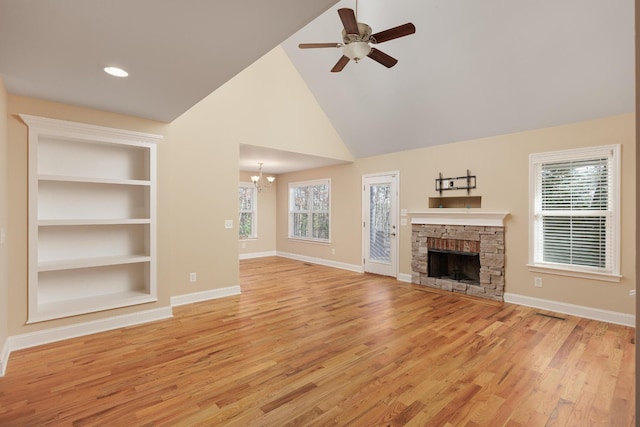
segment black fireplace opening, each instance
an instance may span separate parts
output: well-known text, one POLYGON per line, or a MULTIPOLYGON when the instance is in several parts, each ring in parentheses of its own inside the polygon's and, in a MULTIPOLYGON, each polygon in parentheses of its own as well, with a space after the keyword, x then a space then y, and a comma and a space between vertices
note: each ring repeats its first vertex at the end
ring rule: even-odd
POLYGON ((432 249, 428 249, 428 276, 436 278, 445 279, 479 285, 480 281, 480 260, 479 253, 471 252, 463 252, 432 249))

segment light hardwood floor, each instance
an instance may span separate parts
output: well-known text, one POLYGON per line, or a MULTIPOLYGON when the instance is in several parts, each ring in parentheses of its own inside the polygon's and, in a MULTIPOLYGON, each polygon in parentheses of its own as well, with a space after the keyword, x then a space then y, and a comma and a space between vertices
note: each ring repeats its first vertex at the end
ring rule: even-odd
POLYGON ((55 343, 12 353, 5 378, 0 378, 0 426, 89 425, 324 426, 634 426, 634 329, 563 315, 563 320, 541 315, 539 310, 442 293, 372 275, 355 273, 273 257, 240 262, 242 295, 175 308, 173 319, 55 343))

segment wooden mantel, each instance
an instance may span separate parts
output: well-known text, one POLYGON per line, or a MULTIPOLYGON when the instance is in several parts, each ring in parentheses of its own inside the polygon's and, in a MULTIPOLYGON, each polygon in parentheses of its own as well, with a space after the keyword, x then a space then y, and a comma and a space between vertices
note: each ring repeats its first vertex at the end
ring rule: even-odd
POLYGON ((494 212, 482 211, 471 209, 447 209, 437 208, 428 210, 421 212, 410 212, 411 220, 411 224, 460 225, 483 226, 491 226, 504 227, 504 220, 510 214, 507 212, 494 212))

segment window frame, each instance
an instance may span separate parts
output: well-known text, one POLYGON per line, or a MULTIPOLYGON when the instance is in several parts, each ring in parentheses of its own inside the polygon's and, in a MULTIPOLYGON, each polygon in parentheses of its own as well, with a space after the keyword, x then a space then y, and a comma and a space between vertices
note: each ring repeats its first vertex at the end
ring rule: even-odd
POLYGON ((258 193, 257 189, 253 183, 249 182, 239 182, 239 188, 247 188, 252 190, 252 210, 242 210, 239 202, 238 211, 238 239, 243 240, 258 239, 258 193), (252 213, 251 230, 251 235, 244 237, 240 235, 240 217, 242 213, 252 213))
MULTIPOLYGON (((529 271, 614 282, 620 282, 620 249, 621 245, 620 232, 620 203, 621 199, 620 186, 621 167, 620 160, 620 144, 609 145, 530 154, 529 159, 529 271), (545 215, 542 210, 542 195, 537 192, 541 186, 538 182, 538 171, 543 165, 562 162, 597 159, 607 157, 609 167, 613 169, 608 173, 610 191, 607 209, 607 223, 606 230, 610 235, 607 240, 609 244, 605 250, 609 253, 607 264, 604 268, 569 264, 546 262, 541 259, 542 251, 537 250, 543 243, 539 242, 541 230, 540 222, 545 215)), ((575 216, 580 216, 577 210, 575 216)))
MULTIPOLYGON (((331 211, 332 203, 331 178, 326 178, 324 179, 312 180, 308 181, 292 182, 288 184, 288 238, 292 240, 302 241, 325 244, 331 244, 331 227, 332 219, 331 211), (293 211, 294 201, 292 197, 292 192, 294 188, 319 186, 322 185, 328 185, 328 210, 314 210, 313 207, 304 211, 293 211), (293 219, 294 213, 306 213, 312 216, 316 213, 328 214, 328 238, 313 238, 313 227, 309 227, 307 236, 296 236, 293 234, 294 228, 294 221, 293 219)), ((312 204, 313 198, 309 197, 309 204, 312 204)))

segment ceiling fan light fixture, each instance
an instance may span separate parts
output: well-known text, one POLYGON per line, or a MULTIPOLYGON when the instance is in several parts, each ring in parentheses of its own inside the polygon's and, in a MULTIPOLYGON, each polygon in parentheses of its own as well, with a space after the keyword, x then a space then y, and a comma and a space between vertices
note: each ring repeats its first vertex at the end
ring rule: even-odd
POLYGON ((343 54, 331 70, 331 72, 340 72, 352 60, 357 62, 366 56, 375 61, 388 68, 395 66, 398 60, 370 45, 370 43, 376 45, 383 42, 407 36, 416 32, 416 28, 412 23, 408 23, 382 31, 373 34, 370 26, 364 23, 358 22, 354 10, 347 8, 340 8, 338 13, 343 25, 342 36, 344 43, 299 43, 300 49, 343 47, 343 54))
POLYGON ((352 42, 343 47, 343 51, 344 55, 348 57, 348 58, 357 62, 361 59, 365 57, 369 54, 371 50, 371 46, 366 42, 358 41, 360 42, 352 42))

